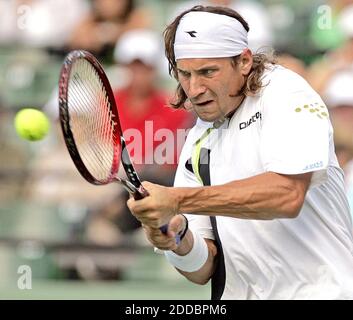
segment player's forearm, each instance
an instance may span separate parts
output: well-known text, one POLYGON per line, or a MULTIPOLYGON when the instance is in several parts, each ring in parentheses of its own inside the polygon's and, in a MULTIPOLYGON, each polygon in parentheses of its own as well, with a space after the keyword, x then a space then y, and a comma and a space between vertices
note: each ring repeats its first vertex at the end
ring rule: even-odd
MULTIPOLYGON (((207 283, 212 276, 215 266, 215 257, 217 253, 217 249, 215 245, 212 240, 205 239, 208 247, 208 256, 206 261, 202 267, 198 270, 194 272, 187 272, 180 270, 177 267, 176 269, 189 280, 195 283, 203 285, 207 283)), ((179 247, 174 252, 179 255, 183 256, 187 254, 191 251, 193 244, 193 235, 189 229, 179 247)))
POLYGON ((307 188, 310 182, 311 174, 292 176, 285 176, 269 172, 246 179, 231 182, 223 185, 197 188, 175 188, 176 196, 180 212, 196 213, 214 215, 214 214, 239 218, 258 219, 288 218, 297 216, 302 206, 307 188))

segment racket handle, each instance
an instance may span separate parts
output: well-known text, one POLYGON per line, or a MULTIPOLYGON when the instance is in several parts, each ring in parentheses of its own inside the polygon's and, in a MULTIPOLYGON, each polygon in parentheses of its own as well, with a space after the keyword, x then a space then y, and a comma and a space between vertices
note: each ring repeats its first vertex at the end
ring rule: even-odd
MULTIPOLYGON (((138 190, 137 188, 132 194, 135 200, 139 200, 144 198, 148 196, 149 195, 146 189, 141 185, 138 190)), ((161 227, 160 228, 160 229, 163 234, 167 234, 168 228, 168 224, 166 224, 161 227)), ((175 238, 177 246, 180 242, 180 236, 178 233, 175 238)))
POLYGON ((144 198, 148 196, 149 194, 145 188, 144 189, 142 185, 137 189, 135 189, 135 190, 132 194, 132 195, 135 200, 139 200, 144 198))

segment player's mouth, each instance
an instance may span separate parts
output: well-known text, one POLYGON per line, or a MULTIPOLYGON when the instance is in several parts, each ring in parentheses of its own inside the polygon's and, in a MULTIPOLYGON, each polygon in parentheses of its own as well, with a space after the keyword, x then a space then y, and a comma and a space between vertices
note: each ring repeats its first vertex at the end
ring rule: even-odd
POLYGON ((207 100, 202 102, 196 103, 193 104, 197 106, 199 107, 203 107, 206 106, 212 102, 214 101, 212 100, 207 100))

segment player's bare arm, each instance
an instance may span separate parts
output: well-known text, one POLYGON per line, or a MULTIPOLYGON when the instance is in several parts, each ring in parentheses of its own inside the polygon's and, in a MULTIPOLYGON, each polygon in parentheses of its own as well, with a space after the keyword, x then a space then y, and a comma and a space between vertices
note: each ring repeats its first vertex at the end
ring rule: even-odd
POLYGON ((154 227, 158 227, 169 222, 174 215, 184 212, 207 215, 219 215, 245 219, 254 219, 269 220, 277 218, 295 218, 299 213, 304 201, 305 195, 311 180, 312 173, 293 175, 283 175, 271 172, 267 172, 256 176, 241 180, 231 182, 223 185, 192 188, 172 188, 164 187, 148 183, 143 184, 151 195, 140 201, 136 201, 130 200, 129 206, 131 210, 140 221, 145 224, 154 227))
POLYGON ((211 213, 216 213, 220 215, 246 219, 258 219, 265 220, 279 218, 295 218, 299 213, 304 201, 305 196, 311 180, 312 173, 293 175, 283 175, 271 172, 269 172, 249 178, 228 183, 223 185, 193 189, 192 188, 171 190, 175 193, 180 206, 179 211, 194 213, 202 212, 203 214, 214 215, 211 213))

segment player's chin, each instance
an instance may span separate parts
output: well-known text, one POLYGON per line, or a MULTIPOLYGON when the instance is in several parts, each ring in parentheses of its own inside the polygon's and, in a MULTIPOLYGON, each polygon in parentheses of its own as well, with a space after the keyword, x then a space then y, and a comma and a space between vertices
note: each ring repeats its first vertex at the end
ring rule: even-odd
POLYGON ((221 117, 221 113, 217 103, 215 101, 211 101, 211 102, 205 105, 201 105, 201 106, 196 105, 195 104, 194 109, 197 115, 201 120, 209 122, 213 122, 220 118, 221 117))
POLYGON ((197 110, 195 109, 198 116, 201 120, 208 122, 213 122, 217 120, 221 117, 221 114, 212 110, 201 109, 197 110))

